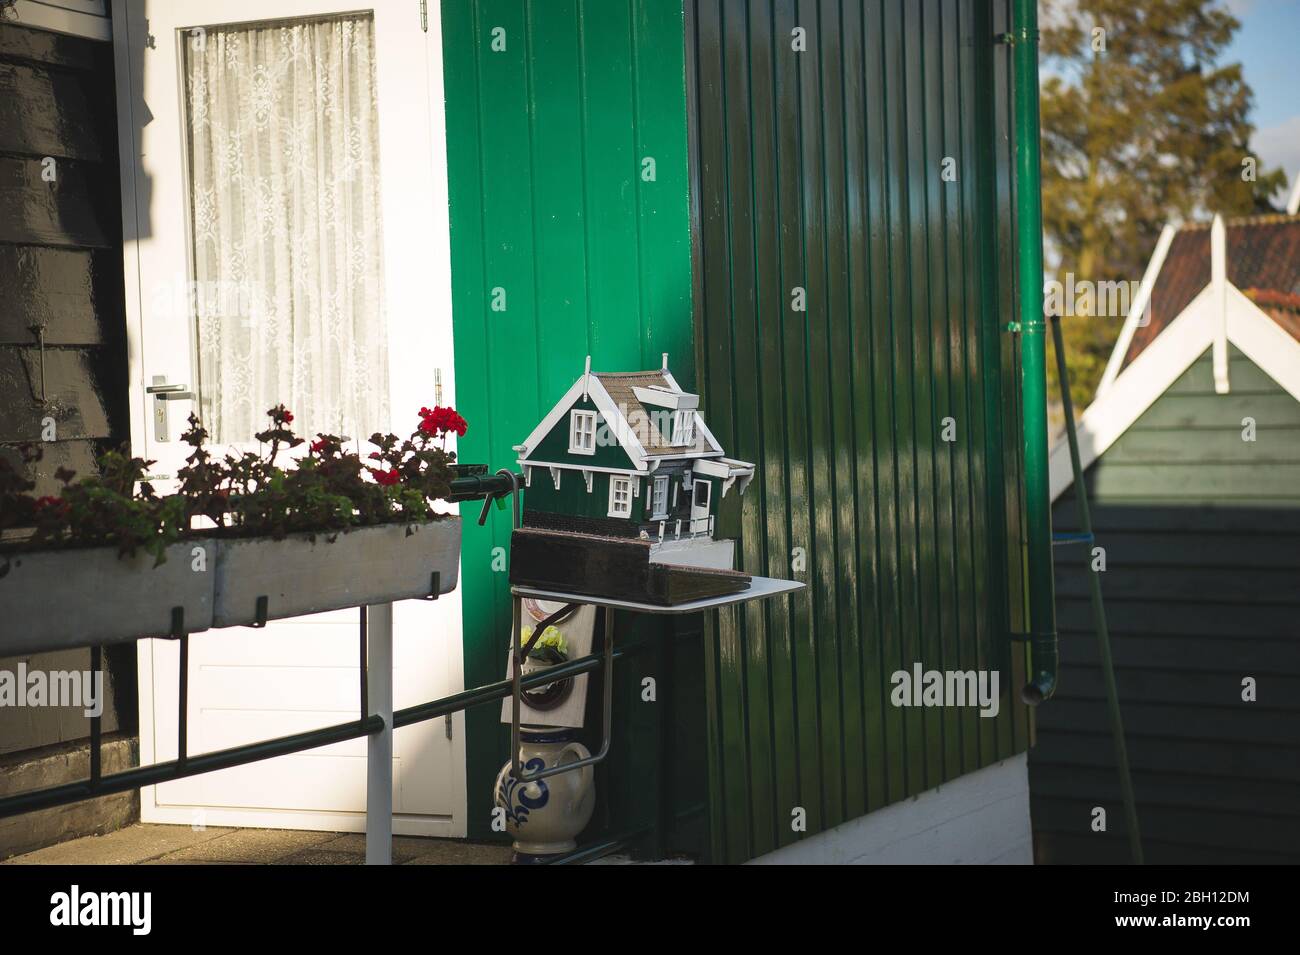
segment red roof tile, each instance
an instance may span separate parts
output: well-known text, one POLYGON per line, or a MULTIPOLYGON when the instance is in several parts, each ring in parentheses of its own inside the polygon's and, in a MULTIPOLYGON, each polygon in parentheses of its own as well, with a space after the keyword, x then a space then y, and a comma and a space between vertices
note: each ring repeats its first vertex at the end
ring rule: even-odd
MULTIPOLYGON (((1294 336, 1300 339, 1300 256, 1300 217, 1275 214, 1225 220, 1227 272, 1228 281, 1249 296, 1294 336)), ((1136 328, 1124 363, 1125 367, 1169 324, 1182 312, 1210 281, 1210 224, 1196 224, 1182 227, 1175 235, 1152 293, 1149 324, 1136 328)))

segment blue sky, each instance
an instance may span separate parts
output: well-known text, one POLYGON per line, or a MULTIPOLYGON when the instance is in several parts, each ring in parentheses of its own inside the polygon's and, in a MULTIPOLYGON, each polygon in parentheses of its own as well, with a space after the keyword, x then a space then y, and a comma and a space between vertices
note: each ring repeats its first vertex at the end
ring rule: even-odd
POLYGON ((1300 0, 1226 0, 1226 4, 1243 24, 1226 53, 1223 62, 1239 62, 1243 64, 1245 78, 1255 94, 1255 106, 1251 119, 1256 128, 1252 146, 1268 169, 1281 166, 1287 171, 1289 182, 1293 182, 1300 168, 1300 0))

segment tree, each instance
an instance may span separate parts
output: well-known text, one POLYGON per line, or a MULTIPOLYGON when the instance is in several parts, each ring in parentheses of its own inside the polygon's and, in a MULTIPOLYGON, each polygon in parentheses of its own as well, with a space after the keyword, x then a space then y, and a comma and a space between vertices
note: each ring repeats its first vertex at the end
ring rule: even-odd
MULTIPOLYGON (((1238 64, 1220 65, 1219 58, 1241 23, 1211 0, 1043 0, 1041 25, 1044 231, 1048 252, 1060 282, 1071 272, 1078 282, 1139 282, 1164 223, 1216 212, 1231 216, 1273 210, 1268 199, 1286 183, 1282 170, 1267 172, 1249 148, 1253 95, 1238 64)), ((1085 302, 1062 322, 1071 368, 1072 396, 1079 410, 1089 403, 1125 315, 1110 314, 1085 302)), ((1055 364, 1049 361, 1050 393, 1057 393, 1055 364)))

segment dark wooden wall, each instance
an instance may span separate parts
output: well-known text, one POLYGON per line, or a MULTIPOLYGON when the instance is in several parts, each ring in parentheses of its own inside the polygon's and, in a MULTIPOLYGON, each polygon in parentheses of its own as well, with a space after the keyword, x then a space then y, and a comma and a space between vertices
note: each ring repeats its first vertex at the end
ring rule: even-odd
MULTIPOLYGON (((1231 393, 1216 396, 1208 351, 1087 471, 1097 543, 1105 548, 1107 563, 1102 582, 1147 863, 1300 863, 1300 404, 1234 348, 1230 360, 1231 393), (1257 702, 1242 701, 1244 677, 1257 680, 1257 702), (1257 441, 1242 441, 1242 418, 1255 418, 1257 441)), ((1058 696, 1038 711, 1038 742, 1030 755, 1031 801, 1037 860, 1041 863, 1107 863, 1128 861, 1127 841, 1089 602, 1084 551, 1057 547, 1057 598, 1062 667, 1058 696), (1107 831, 1091 831, 1092 809, 1107 809, 1107 831)), ((1076 499, 1071 489, 1053 506, 1056 531, 1078 530, 1076 499)))
POLYGON ((744 500, 724 501, 720 532, 737 538, 747 572, 805 580, 809 589, 794 597, 721 613, 707 640, 713 859, 739 862, 794 841, 792 810, 804 808, 810 835, 1025 750, 1031 725, 1018 697, 1026 661, 1008 631, 1024 629, 1018 465, 1018 373, 1014 340, 1001 329, 1013 312, 1012 178, 1008 115, 1009 58, 994 38, 1009 29, 1006 3, 959 0, 687 0, 697 357, 706 421, 730 454, 758 465, 744 500), (1000 716, 981 719, 973 708, 895 708, 889 701, 892 674, 919 662, 927 669, 1000 671, 1000 716), (806 311, 795 308, 795 287, 806 290, 806 311), (954 418, 954 441, 942 438, 945 418, 954 418), (953 159, 955 177, 941 178, 945 156, 953 159), (804 50, 792 46, 796 28, 804 30, 804 50))
POLYGON ((105 443, 126 440, 124 319, 121 280, 121 227, 111 45, 0 23, 0 445, 42 441, 44 419, 54 419, 56 441, 41 444, 46 456, 34 475, 42 492, 52 488, 52 471, 61 464, 84 474, 92 469, 96 450, 105 443), (41 356, 35 327, 44 331, 44 402, 41 393, 41 356))
MULTIPOLYGON (((18 444, 35 443, 44 455, 31 473, 40 494, 58 493, 53 471, 62 466, 83 475, 93 472, 99 450, 128 440, 121 227, 112 45, 0 22, 0 453, 16 461, 18 444), (44 333, 44 393, 39 331, 44 333), (45 441, 52 420, 55 441, 45 441)), ((7 734, 0 749, 22 749, 86 734, 78 713, 78 720, 35 721, 19 735, 7 734)), ((123 685, 134 682, 133 647, 113 653, 113 672, 128 723, 135 718, 134 692, 123 685)), ((88 651, 71 655, 45 655, 31 666, 84 669, 88 651)), ((114 729, 111 711, 105 729, 114 729)))

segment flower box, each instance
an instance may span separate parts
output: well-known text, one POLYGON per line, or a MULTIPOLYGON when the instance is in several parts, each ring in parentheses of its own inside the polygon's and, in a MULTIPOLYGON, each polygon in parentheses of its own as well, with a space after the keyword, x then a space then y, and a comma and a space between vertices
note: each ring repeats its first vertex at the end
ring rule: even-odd
POLYGON ((188 540, 173 545, 165 551, 166 561, 155 568, 153 556, 141 552, 132 557, 120 557, 115 547, 16 552, 0 555, 0 631, 0 657, 45 650, 86 647, 170 635, 179 623, 188 633, 209 629, 213 619, 213 585, 217 546, 212 540, 188 540))
POLYGON ((261 538, 222 540, 216 568, 213 607, 213 627, 260 625, 268 620, 434 595, 435 574, 438 594, 453 591, 457 582, 461 533, 460 518, 449 516, 428 523, 369 526, 338 533, 294 534, 279 540, 261 538))

